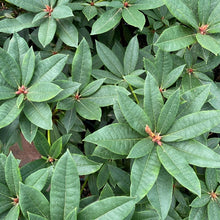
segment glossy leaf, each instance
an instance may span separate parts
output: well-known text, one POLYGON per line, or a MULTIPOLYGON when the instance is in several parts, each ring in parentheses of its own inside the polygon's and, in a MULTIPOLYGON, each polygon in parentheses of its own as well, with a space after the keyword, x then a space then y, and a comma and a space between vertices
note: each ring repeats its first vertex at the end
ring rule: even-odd
POLYGON ((183 117, 175 121, 172 127, 162 139, 164 141, 182 141, 194 138, 204 133, 209 131, 220 123, 220 111, 211 110, 209 111, 203 111, 190 114, 183 117))
POLYGON ((163 148, 159 147, 157 147, 157 152, 160 160, 164 167, 178 182, 191 191, 199 196, 201 195, 201 188, 199 180, 193 169, 188 165, 188 163, 185 158, 183 158, 181 154, 173 147, 170 146, 166 144, 162 144, 163 148))
POLYGON ((76 166, 69 152, 67 151, 59 160, 57 164, 56 165, 54 173, 51 180, 50 203, 50 211, 51 219, 65 219, 68 215, 74 208, 78 208, 79 204, 80 194, 80 184, 76 166), (57 206, 57 201, 59 201, 59 206, 57 206))
POLYGON ((131 211, 134 207, 135 203, 133 198, 123 196, 120 196, 116 197, 110 197, 93 203, 81 210, 78 215, 78 220, 84 220, 88 219, 88 215, 90 219, 101 219, 99 220, 111 219, 120 220, 125 218, 131 211))
POLYGON ((132 197, 136 197, 137 202, 141 200, 150 190, 153 186, 155 182, 157 179, 160 169, 160 165, 161 165, 157 155, 156 148, 153 148, 151 152, 147 155, 141 158, 139 158, 135 159, 131 172, 131 179, 130 194, 132 197))
POLYGON ((104 127, 87 136, 84 140, 85 141, 93 143, 101 146, 106 148, 111 151, 117 154, 127 155, 136 142, 143 138, 137 133, 128 126, 129 125, 116 123, 117 124, 112 124, 104 127))
POLYGON ((91 35, 95 35, 103 33, 108 31, 117 25, 120 21, 122 15, 121 14, 121 9, 111 9, 106 12, 93 24, 92 29, 91 35))

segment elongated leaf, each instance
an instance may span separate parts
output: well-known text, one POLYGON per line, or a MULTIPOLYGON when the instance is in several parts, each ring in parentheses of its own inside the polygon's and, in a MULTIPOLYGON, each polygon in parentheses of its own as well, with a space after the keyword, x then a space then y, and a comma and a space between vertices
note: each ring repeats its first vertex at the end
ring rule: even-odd
POLYGON ((87 119, 93 120, 97 120, 100 121, 101 117, 101 108, 98 106, 93 102, 88 99, 85 98, 80 100, 75 103, 76 110, 78 114, 87 119))
POLYGON ((120 21, 122 15, 121 14, 121 9, 112 9, 105 12, 99 19, 98 18, 94 24, 93 23, 91 35, 95 35, 103 33, 108 31, 116 26, 120 21))
POLYGON ((54 142, 50 148, 49 154, 51 158, 52 157, 53 159, 57 159, 61 153, 62 149, 62 137, 59 138, 54 142))
POLYGON ((204 207, 198 208, 192 208, 190 212, 189 219, 190 220, 206 220, 208 219, 207 212, 207 208, 205 205, 204 207))
POLYGON ((21 183, 20 184, 19 203, 21 209, 24 216, 27 217, 27 212, 30 212, 39 215, 48 219, 50 218, 50 209, 48 200, 46 198, 41 192, 34 188, 30 186, 25 185, 21 183))
POLYGON ((210 92, 210 86, 208 85, 202 85, 187 91, 186 92, 182 94, 181 98, 185 101, 184 103, 180 105, 179 111, 177 117, 178 118, 179 118, 186 115, 191 113, 200 111, 202 107, 207 99, 210 92))
POLYGON ((141 30, 142 30, 144 26, 146 21, 145 18, 144 14, 139 11, 136 9, 132 7, 127 7, 127 8, 125 7, 122 11, 122 16, 123 18, 128 24, 132 26, 137 27, 141 30))
POLYGON ((183 0, 164 0, 165 3, 171 13, 172 14, 179 20, 183 23, 187 25, 189 24, 190 25, 196 29, 198 28, 198 22, 196 17, 192 10, 185 4, 183 0))
POLYGON ((12 38, 9 43, 7 52, 14 58, 17 63, 17 64, 21 65, 22 63, 23 57, 27 52, 29 49, 27 42, 21 37, 20 36, 19 34, 15 33, 14 33, 12 38))
POLYGON ((53 39, 55 34, 57 25, 55 19, 53 19, 53 18, 49 16, 50 17, 46 18, 44 22, 40 25, 38 35, 39 40, 43 47, 47 46, 53 39))
POLYGON ((33 49, 34 48, 30 48, 25 55, 23 60, 21 68, 22 76, 22 85, 27 86, 31 80, 34 72, 35 66, 35 55, 33 49))
POLYGON ((66 20, 62 20, 62 19, 58 21, 57 29, 57 33, 59 37, 63 42, 69 46, 73 47, 77 47, 78 43, 78 32, 77 28, 73 25, 71 21, 64 19, 66 20))
POLYGON ((52 129, 52 113, 48 104, 46 103, 37 103, 27 102, 25 103, 24 112, 25 116, 34 124, 39 127, 44 128, 42 129, 48 130, 52 129))
POLYGON ((73 16, 72 9, 66 5, 59 5, 55 7, 51 15, 52 15, 53 18, 57 19, 61 19, 71 17, 73 16))
POLYGON ((18 220, 19 215, 20 211, 20 209, 18 205, 17 205, 13 207, 9 210, 9 211, 5 218, 3 219, 6 220, 13 220, 11 219, 15 220, 18 220))
POLYGON ((5 184, 0 183, 0 214, 10 209, 10 207, 11 209, 13 205, 12 204, 11 194, 8 188, 5 184))
POLYGON ((41 155, 45 157, 48 157, 49 155, 50 146, 49 145, 47 140, 45 136, 42 132, 38 131, 36 135, 34 140, 34 144, 36 148, 41 155))
POLYGON ((76 166, 69 152, 67 151, 59 160, 55 168, 54 174, 53 174, 51 182, 50 203, 50 211, 51 219, 65 219, 68 215, 74 208, 78 208, 79 204, 80 196, 80 183, 78 175, 76 166), (59 206, 57 206, 57 201, 59 201, 59 206))
POLYGON ((164 168, 161 168, 157 180, 152 188, 149 192, 147 196, 151 204, 157 211, 161 218, 161 219, 165 219, 168 214, 171 204, 172 200, 173 186, 173 178, 168 174, 164 168))
POLYGON ((84 96, 89 96, 96 92, 101 86, 105 80, 106 79, 100 79, 96 80, 88 84, 81 92, 81 96, 86 97, 84 96))
POLYGON ((163 99, 161 94, 159 90, 159 86, 154 77, 149 73, 148 74, 145 81, 144 92, 144 110, 145 112, 149 117, 151 119, 152 125, 151 129, 153 130, 156 128, 156 124, 160 113, 163 106, 163 99))
POLYGON ((127 155, 136 142, 143 138, 137 133, 128 126, 129 125, 116 123, 116 124, 109 125, 102 128, 87 136, 84 140, 85 141, 93 143, 101 146, 106 148, 111 151, 117 154, 127 155))
POLYGON ((121 77, 123 75, 123 71, 124 71, 121 63, 117 57, 114 53, 114 52, 109 49, 108 47, 101 43, 97 41, 96 42, 96 47, 98 55, 101 60, 108 69, 114 74, 119 77, 121 77))
POLYGON ((165 29, 158 39, 155 45, 162 49, 162 50, 169 51, 175 51, 186 47, 196 42, 196 39, 192 30, 186 27, 180 25, 176 25, 178 26, 175 26, 165 29))
POLYGON ((130 41, 126 49, 124 57, 124 73, 127 74, 128 74, 134 71, 137 64, 139 53, 139 46, 137 36, 134 36, 130 41))
POLYGON ((179 108, 180 100, 180 90, 178 90, 175 92, 170 96, 165 104, 162 109, 158 119, 157 126, 157 131, 162 135, 166 133, 172 125, 176 118, 177 113, 179 108))
POLYGON ((201 188, 199 180, 193 169, 188 165, 188 163, 182 155, 172 147, 166 144, 163 144, 163 148, 159 147, 157 147, 157 152, 160 160, 164 167, 178 182, 191 191, 199 196, 201 195, 201 188))
POLYGON ((36 83, 28 89, 27 98, 29 101, 36 102, 43 102, 48 100, 54 97, 62 91, 62 89, 58 86, 52 83, 48 82, 40 82, 36 83))
POLYGON ((219 23, 220 21, 220 17, 218 11, 219 13, 220 7, 220 3, 217 1, 218 2, 214 9, 212 10, 210 15, 208 19, 208 22, 206 23, 211 24, 219 23))
POLYGON ((21 131, 26 140, 30 143, 32 142, 36 134, 38 128, 37 127, 37 126, 30 122, 26 117, 23 112, 22 113, 19 118, 19 123, 21 131))
POLYGON ((39 215, 28 212, 28 219, 31 220, 48 220, 48 219, 43 217, 39 215))
POLYGON ((208 205, 207 209, 208 213, 208 219, 217 220, 219 219, 220 213, 220 207, 219 203, 213 200, 213 201, 211 200, 208 205))
POLYGON ((73 154, 71 155, 77 168, 78 174, 81 175, 87 175, 95 172, 101 168, 102 164, 98 163, 88 159, 85 156, 77 154, 73 154))
POLYGON ((47 181, 49 175, 51 171, 51 167, 47 168, 44 168, 37 171, 28 176, 25 180, 25 184, 33 187, 40 191, 43 189, 47 181))
POLYGON ((142 139, 134 145, 129 154, 127 158, 137 158, 142 157, 150 153, 151 152, 153 147, 154 147, 154 143, 151 138, 144 138, 142 139))
POLYGON ((0 88, 0 100, 4 100, 9 99, 15 97, 16 93, 15 95, 15 89, 11 88, 10 87, 1 85, 0 88))
POLYGON ((88 21, 90 20, 97 15, 98 12, 96 7, 89 5, 88 5, 84 7, 82 11, 83 13, 86 17, 88 21))
POLYGON ((81 83, 81 88, 84 88, 89 82, 92 69, 92 59, 91 54, 88 43, 87 42, 85 39, 83 39, 78 47, 73 60, 72 65, 72 73, 71 71, 73 81, 80 83, 81 83))
POLYGON ((211 0, 199 0, 198 3, 198 8, 199 22, 202 24, 207 24, 208 18, 210 14, 211 4, 211 0))
POLYGON ((137 9, 144 10, 152 9, 157 8, 163 5, 164 5, 164 4, 163 0, 156 0, 152 1, 146 0, 137 0, 133 5, 132 3, 132 7, 137 9))
POLYGON ((139 158, 135 159, 131 172, 131 179, 130 194, 132 197, 136 197, 136 202, 137 202, 143 198, 150 190, 153 186, 158 176, 160 170, 160 166, 161 164, 159 160, 157 155, 156 148, 153 148, 151 152, 147 155, 141 158, 139 158))
POLYGON ((4 19, 0 21, 0 32, 12 34, 13 33, 18 32, 26 28, 34 27, 38 24, 33 24, 32 21, 34 17, 33 13, 25 13, 23 14, 22 14, 16 18, 12 19, 4 19))
POLYGON ((209 35, 203 35, 199 33, 196 36, 196 40, 197 38, 198 42, 201 46, 215 54, 217 56, 220 52, 220 42, 218 41, 213 37, 209 35))
POLYGON ((5 127, 15 120, 22 110, 23 106, 22 106, 19 108, 17 107, 16 98, 5 101, 0 107, 0 128, 5 127))
POLYGON ((202 194, 200 199, 200 197, 196 197, 190 205, 192 207, 197 208, 202 207, 206 205, 207 205, 207 204, 210 200, 211 199, 209 194, 208 193, 206 194, 202 194))
POLYGON ((188 163, 201 167, 205 167, 216 168, 220 166, 220 158, 219 154, 218 154, 206 146, 195 140, 187 140, 189 141, 180 142, 173 144, 177 150, 181 153, 188 162, 188 163))
POLYGON ((63 54, 57 54, 38 62, 38 63, 36 66, 34 82, 45 82, 43 81, 49 82, 53 81, 61 72, 63 69, 64 65, 65 65, 67 60, 67 56, 63 54))
POLYGON ((44 4, 40 1, 34 0, 25 0, 21 1, 17 0, 10 0, 10 4, 11 3, 28 11, 34 12, 38 12, 42 10, 44 8, 44 4))
POLYGON ((134 103, 128 96, 122 93, 119 93, 118 96, 119 105, 122 113, 124 116, 126 120, 132 128, 142 135, 147 137, 147 133, 145 131, 145 126, 147 125, 150 127, 152 127, 151 122, 147 115, 146 115, 144 111, 139 105, 134 103))
POLYGON ((133 198, 123 196, 119 196, 117 197, 112 197, 108 198, 98 201, 94 202, 80 211, 78 215, 78 220, 87 220, 89 215, 90 220, 91 219, 95 219, 104 220, 109 219, 120 220, 125 218, 131 211, 134 207, 135 203, 133 198))
POLYGON ((204 133, 209 131, 220 123, 220 111, 211 110, 209 111, 203 111, 190 114, 183 117, 175 121, 172 127, 162 139, 164 141, 182 141, 194 138, 204 133))
POLYGON ((9 189, 14 196, 20 195, 19 194, 19 181, 21 181, 21 176, 17 161, 14 157, 12 153, 10 151, 10 153, 6 160, 5 169, 5 178, 9 189))
POLYGON ((0 49, 0 71, 2 76, 6 82, 14 88, 16 88, 20 85, 21 77, 21 73, 20 69, 18 65, 12 56, 7 53, 6 51, 1 48, 0 49))

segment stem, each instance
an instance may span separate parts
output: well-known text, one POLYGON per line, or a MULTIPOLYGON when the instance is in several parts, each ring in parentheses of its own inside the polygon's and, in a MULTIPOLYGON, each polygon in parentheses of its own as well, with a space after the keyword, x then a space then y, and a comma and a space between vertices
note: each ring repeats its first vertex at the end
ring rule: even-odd
POLYGON ((139 101, 135 93, 134 92, 134 91, 131 85, 129 84, 128 84, 131 91, 134 97, 137 104, 139 104, 139 101))
POLYGON ((80 191, 80 195, 82 195, 82 193, 88 181, 88 178, 90 177, 87 176, 84 182, 80 191))
POLYGON ((51 135, 50 130, 47 130, 47 131, 48 144, 51 146, 51 135))

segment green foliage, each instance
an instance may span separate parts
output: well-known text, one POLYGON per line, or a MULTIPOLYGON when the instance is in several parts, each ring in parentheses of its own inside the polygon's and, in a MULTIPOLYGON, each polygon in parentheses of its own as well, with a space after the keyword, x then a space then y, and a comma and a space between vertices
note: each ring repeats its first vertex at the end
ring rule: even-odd
POLYGON ((220 193, 220 149, 219 145, 220 129, 220 86, 219 82, 220 48, 220 4, 218 0, 80 0, 76 1, 68 0, 7 0, 2 3, 0 13, 0 219, 10 220, 27 219, 34 220, 119 219, 133 220, 137 219, 162 220, 200 219, 209 220, 219 219, 220 213, 219 197, 220 193), (21 142, 20 134, 30 143, 32 142, 42 158, 20 167, 20 162, 10 150, 11 145, 21 142))

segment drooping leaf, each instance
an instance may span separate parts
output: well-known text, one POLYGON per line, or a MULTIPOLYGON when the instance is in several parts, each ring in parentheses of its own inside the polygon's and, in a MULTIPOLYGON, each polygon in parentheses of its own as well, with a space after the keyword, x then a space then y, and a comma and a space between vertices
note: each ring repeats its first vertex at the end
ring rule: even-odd
POLYGON ((111 9, 109 10, 103 14, 100 18, 96 20, 92 27, 92 30, 91 35, 95 35, 103 33, 108 31, 114 27, 119 23, 122 16, 121 13, 121 9, 111 9))
POLYGON ((67 151, 59 160, 57 164, 56 165, 54 173, 51 180, 50 204, 50 211, 51 219, 65 219, 68 215, 74 208, 78 208, 79 204, 80 196, 80 184, 76 166, 70 153, 67 151), (57 206, 57 201, 59 201, 59 206, 57 206))
POLYGON ((161 164, 159 160, 157 155, 156 148, 153 148, 151 152, 147 155, 141 158, 139 158, 135 159, 131 172, 131 179, 130 194, 132 197, 136 197, 137 202, 143 198, 150 190, 153 186, 158 176, 160 170, 160 166, 161 164))
POLYGON ((164 167, 178 182, 191 191, 199 196, 201 195, 201 188, 199 180, 193 169, 189 166, 187 161, 186 160, 175 148, 163 143, 162 147, 157 146, 157 152, 160 160, 164 167))
POLYGON ((122 196, 118 196, 116 197, 111 197, 98 201, 94 202, 91 204, 87 206, 79 212, 78 217, 79 220, 84 220, 88 219, 88 215, 90 219, 101 219, 99 220, 111 219, 120 220, 125 218, 131 211, 134 207, 135 203, 133 198, 122 196))
POLYGON ((101 146, 106 148, 111 151, 117 154, 127 155, 136 142, 143 138, 136 132, 127 125, 126 124, 122 124, 116 123, 117 124, 112 124, 104 127, 87 136, 84 140, 85 141, 93 143, 101 146))
POLYGON ((183 117, 175 121, 173 125, 170 130, 169 130, 165 136, 163 136, 162 140, 167 142, 168 141, 172 142, 175 141, 182 141, 194 138, 204 133, 209 131, 220 123, 220 111, 216 110, 212 110, 208 111, 203 111, 190 114, 183 117))

